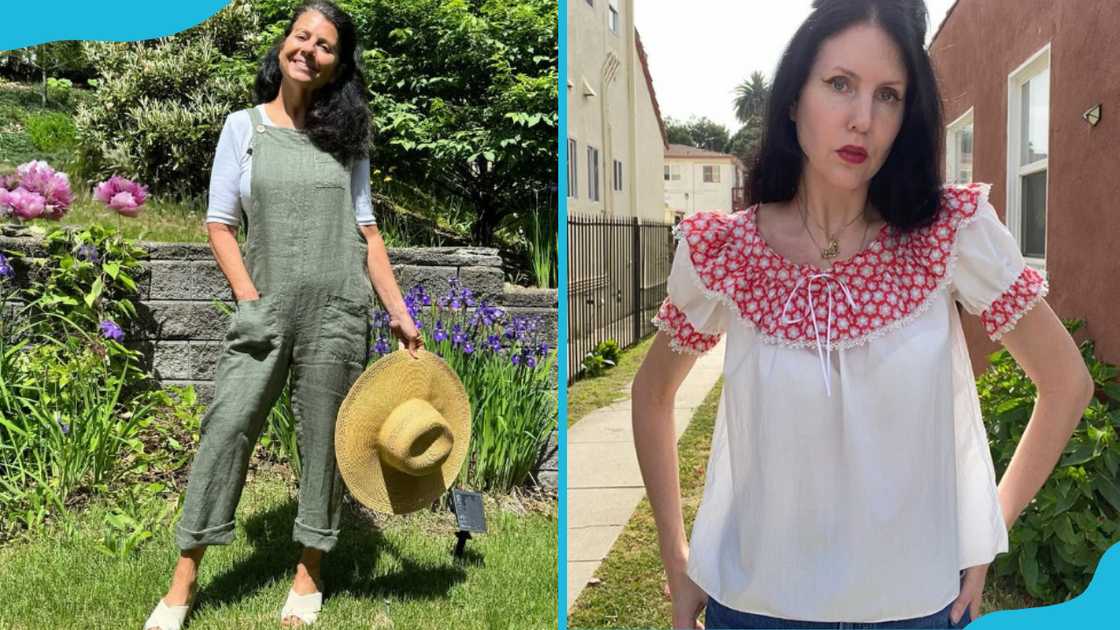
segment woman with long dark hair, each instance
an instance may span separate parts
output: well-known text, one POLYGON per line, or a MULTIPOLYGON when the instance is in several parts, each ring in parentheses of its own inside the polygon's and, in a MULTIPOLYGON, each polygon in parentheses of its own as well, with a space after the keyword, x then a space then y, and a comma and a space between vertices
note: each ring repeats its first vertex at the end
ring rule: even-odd
POLYGON ((263 59, 255 84, 256 107, 229 115, 218 143, 211 180, 207 225, 213 254, 230 285, 237 304, 216 369, 214 396, 201 423, 201 442, 192 466, 176 537, 181 554, 169 589, 143 628, 179 629, 195 598, 198 566, 208 545, 231 543, 235 530, 234 515, 246 477, 249 458, 269 412, 290 377, 292 409, 296 417, 302 467, 293 539, 304 547, 281 616, 284 626, 314 623, 322 603, 321 557, 338 542, 343 485, 334 459, 334 427, 339 405, 368 360, 369 309, 375 289, 391 318, 391 330, 412 353, 421 346, 421 337, 405 306, 371 210, 369 184, 369 112, 354 24, 348 15, 326 0, 313 0, 296 8, 282 39, 263 59), (235 234, 243 222, 247 234, 244 259, 238 247, 235 234))
POLYGON ((940 174, 943 122, 936 81, 925 48, 926 10, 922 0, 815 0, 811 14, 792 37, 775 73, 760 150, 749 177, 750 209, 737 213, 700 212, 682 220, 666 299, 654 321, 661 329, 633 383, 633 423, 637 453, 655 518, 673 606, 674 628, 693 628, 703 607, 707 628, 960 627, 979 615, 988 564, 1008 547, 1007 531, 1049 475, 1092 395, 1092 383, 1077 347, 1044 299, 1048 287, 1040 274, 1029 266, 990 202, 988 184, 944 185, 940 174), (997 488, 957 305, 979 317, 990 337, 1002 342, 1038 387, 1034 416, 997 488), (697 358, 725 335, 724 382, 702 501, 688 543, 683 526, 672 413, 675 393, 697 358))

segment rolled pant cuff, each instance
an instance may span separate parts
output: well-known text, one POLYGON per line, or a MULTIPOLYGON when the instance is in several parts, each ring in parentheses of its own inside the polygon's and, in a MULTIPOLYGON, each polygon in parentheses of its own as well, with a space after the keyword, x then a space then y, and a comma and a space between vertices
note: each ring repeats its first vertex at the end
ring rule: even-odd
POLYGON ((180 524, 176 528, 176 543, 180 550, 185 551, 202 546, 217 545, 226 545, 233 541, 235 530, 235 520, 227 523, 197 531, 188 530, 180 524))
POLYGON ((292 536, 294 541, 306 547, 318 549, 325 552, 330 552, 337 542, 340 529, 320 529, 307 526, 296 519, 294 522, 293 532, 292 536))

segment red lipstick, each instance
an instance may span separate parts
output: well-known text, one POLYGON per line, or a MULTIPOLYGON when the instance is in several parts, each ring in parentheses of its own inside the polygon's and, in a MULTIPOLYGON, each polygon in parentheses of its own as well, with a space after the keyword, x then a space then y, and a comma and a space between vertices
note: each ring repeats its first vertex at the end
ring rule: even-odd
POLYGON ((837 151, 841 158, 850 163, 859 164, 866 160, 867 156, 867 151, 861 147, 850 145, 846 145, 837 151))

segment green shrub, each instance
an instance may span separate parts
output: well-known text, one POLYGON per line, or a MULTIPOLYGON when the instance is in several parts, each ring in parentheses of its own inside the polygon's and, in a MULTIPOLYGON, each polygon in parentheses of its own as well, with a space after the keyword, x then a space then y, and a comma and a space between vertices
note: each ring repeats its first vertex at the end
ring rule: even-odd
POLYGON ((33 159, 37 153, 36 148, 27 134, 21 131, 0 131, 0 163, 5 163, 13 166, 33 159))
MULTIPOLYGON (((1079 347, 1097 387, 1097 393, 1065 449, 1056 469, 1010 531, 1010 551, 995 558, 993 569, 996 576, 1008 576, 1037 599, 1049 603, 1059 602, 1081 593, 1088 584, 1104 551, 1120 540, 1120 485, 1117 472, 1120 467, 1120 440, 1116 437, 1120 423, 1120 386, 1115 380, 1119 369, 1095 358, 1093 342, 1085 341, 1079 347)), ((1005 349, 991 356, 991 368, 976 380, 997 477, 1002 477, 1031 416, 1037 393, 1033 384, 1005 349)), ((1066 323, 1071 332, 1081 328, 1082 321, 1066 323)))
POLYGON ((0 280, 0 303, 16 304, 0 318, 0 539, 22 529, 34 529, 52 516, 65 518, 78 497, 107 492, 110 485, 130 469, 144 446, 138 437, 160 399, 159 392, 141 391, 147 375, 137 367, 140 354, 106 335, 100 324, 109 319, 124 327, 135 312, 131 300, 137 292, 134 279, 140 251, 105 228, 94 226, 81 230, 55 229, 44 240, 46 255, 32 260, 9 254, 16 280, 0 280))
POLYGON ((79 107, 76 119, 80 170, 85 179, 98 180, 116 174, 146 182, 154 192, 183 198, 201 196, 207 189, 211 160, 226 115, 249 105, 253 62, 259 28, 249 4, 238 0, 201 25, 178 35, 148 42, 128 43, 97 43, 87 45, 87 53, 101 73, 91 97, 79 107))
POLYGON ((74 145, 76 130, 71 116, 58 112, 42 112, 28 115, 24 121, 26 132, 31 142, 38 151, 51 152, 70 149, 74 145))

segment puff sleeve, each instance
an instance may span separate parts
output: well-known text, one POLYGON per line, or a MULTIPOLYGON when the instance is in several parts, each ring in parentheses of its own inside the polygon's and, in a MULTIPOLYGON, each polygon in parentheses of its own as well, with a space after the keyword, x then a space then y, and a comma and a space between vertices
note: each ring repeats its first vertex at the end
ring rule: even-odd
POLYGON ((970 313, 979 316, 989 337, 995 341, 1014 328, 1019 319, 1048 293, 1048 285, 1040 273, 1025 264, 1017 243, 988 200, 989 185, 984 184, 976 190, 976 211, 969 221, 961 225, 954 245, 956 262, 952 280, 953 297, 970 313))
POLYGON ((727 327, 731 312, 719 294, 708 290, 702 282, 696 266, 726 246, 729 235, 726 215, 704 212, 687 217, 673 229, 678 242, 667 284, 667 295, 652 322, 659 330, 668 334, 671 348, 677 352, 701 354, 716 346, 727 327))

